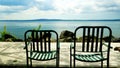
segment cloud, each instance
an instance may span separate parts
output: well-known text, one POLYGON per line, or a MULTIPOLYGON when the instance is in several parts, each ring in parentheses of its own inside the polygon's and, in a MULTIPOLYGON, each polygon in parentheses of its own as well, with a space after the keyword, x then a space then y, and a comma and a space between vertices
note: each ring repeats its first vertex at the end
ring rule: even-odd
POLYGON ((3 13, 9 14, 10 13, 16 13, 26 9, 25 7, 21 6, 10 6, 12 7, 6 6, 0 6, 0 12, 3 13))
POLYGON ((34 2, 35 1, 30 0, 32 1, 28 0, 0 0, 0 13, 7 14, 13 13, 17 13, 25 10, 30 8, 34 2))
POLYGON ((120 2, 118 3, 117 4, 118 0, 117 1, 113 0, 108 0, 110 1, 104 0, 73 0, 75 1, 71 0, 58 0, 54 1, 54 3, 55 9, 61 12, 66 13, 72 13, 70 12, 75 13, 84 13, 93 12, 97 12, 112 11, 119 11, 120 9, 120 2))
POLYGON ((61 19, 70 18, 78 18, 87 17, 91 14, 95 14, 96 15, 95 18, 98 14, 99 17, 99 15, 103 15, 105 13, 109 13, 107 14, 108 16, 110 12, 115 13, 117 15, 119 15, 120 9, 120 0, 108 0, 110 1, 104 0, 0 0, 0 18, 5 19, 5 18, 9 19, 27 19, 44 18, 63 18, 61 19), (11 17, 12 15, 12 18, 11 17))
POLYGON ((6 0, 0 0, 0 4, 2 8, 1 10, 0 8, 1 12, 3 12, 7 13, 7 10, 9 14, 10 12, 12 13, 22 11, 27 9, 31 9, 32 7, 36 7, 36 8, 40 10, 38 11, 45 11, 43 12, 50 11, 56 11, 57 13, 66 14, 73 13, 77 14, 82 13, 94 12, 113 11, 119 11, 120 9, 120 1, 118 0, 108 0, 110 1, 104 0, 8 0, 10 1, 6 0), (4 11, 2 10, 4 7, 4 11))
POLYGON ((35 6, 39 9, 45 11, 54 10, 54 6, 52 5, 53 1, 54 0, 35 0, 35 6))
POLYGON ((97 11, 109 11, 107 12, 111 11, 109 12, 114 11, 112 12, 116 11, 120 11, 120 2, 118 3, 117 4, 117 0, 111 0, 109 1, 106 0, 102 1, 98 1, 96 4, 97 11))

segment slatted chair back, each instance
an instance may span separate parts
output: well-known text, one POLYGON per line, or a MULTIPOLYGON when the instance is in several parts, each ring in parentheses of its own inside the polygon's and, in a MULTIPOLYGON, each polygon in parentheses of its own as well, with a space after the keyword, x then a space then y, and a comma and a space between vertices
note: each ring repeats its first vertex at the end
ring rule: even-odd
POLYGON ((53 37, 56 39, 55 45, 56 43, 56 51, 58 48, 58 35, 55 31, 51 30, 28 30, 25 34, 25 40, 27 45, 27 42, 31 42, 32 44, 31 49, 32 51, 41 52, 50 52, 52 47, 51 48, 52 38, 53 40, 52 35, 54 32, 54 35, 57 35, 53 37), (27 36, 27 34, 28 34, 28 35, 27 36))
MULTIPOLYGON (((109 49, 111 40, 112 32, 110 28, 106 26, 81 26, 77 28, 76 27, 75 34, 75 39, 78 38, 80 39, 82 43, 81 50, 83 52, 101 52, 102 50, 103 44, 102 46, 103 42, 106 42, 104 41, 108 42, 105 44, 108 44, 108 51, 109 53, 109 49), (105 38, 106 36, 107 40, 105 38), (79 33, 81 34, 78 34, 79 33)), ((75 40, 74 39, 74 44, 75 48, 74 51, 75 49, 74 53, 76 50, 75 51, 76 48, 76 43, 79 41, 75 40)))

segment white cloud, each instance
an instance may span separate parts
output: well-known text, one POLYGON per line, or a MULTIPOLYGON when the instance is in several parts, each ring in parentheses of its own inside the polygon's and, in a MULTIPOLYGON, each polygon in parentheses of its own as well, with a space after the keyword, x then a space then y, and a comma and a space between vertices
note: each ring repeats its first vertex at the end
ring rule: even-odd
MULTIPOLYGON (((70 18, 75 17, 73 18, 77 17, 77 18, 82 15, 93 14, 98 13, 102 13, 100 14, 111 11, 112 12, 116 11, 120 11, 120 0, 108 0, 110 1, 106 0, 34 0, 32 4, 30 1, 30 6, 22 6, 22 5, 20 6, 16 5, 18 6, 13 5, 15 6, 6 6, 0 5, 0 9, 1 15, 0 14, 1 19, 29 19, 44 18, 70 18), (7 14, 8 13, 10 14, 7 14), (5 14, 7 15, 4 15, 5 14)), ((81 17, 85 17, 87 16, 83 16, 81 17)))
POLYGON ((96 12, 107 11, 111 10, 109 11, 114 10, 112 11, 120 9, 120 0, 115 0, 117 1, 113 0, 108 1, 106 0, 73 0, 75 1, 71 0, 56 0, 54 3, 55 8, 60 11, 63 11, 64 14, 64 12, 68 13, 73 12, 74 13, 89 12, 96 12))
POLYGON ((5 19, 12 19, 12 20, 16 19, 20 20, 18 19, 33 19, 46 18, 53 18, 53 17, 58 15, 58 16, 61 14, 55 11, 50 10, 52 11, 46 11, 40 10, 36 7, 34 7, 36 6, 32 7, 29 9, 22 11, 18 13, 14 13, 7 15, 2 15, 1 17, 5 19))
POLYGON ((78 5, 77 0, 73 1, 74 0, 69 1, 71 0, 55 0, 57 1, 53 1, 55 2, 53 3, 55 7, 55 8, 59 10, 59 9, 62 10, 72 9, 76 7, 78 5))
POLYGON ((35 4, 34 7, 35 5, 38 9, 46 11, 53 10, 54 8, 53 3, 52 5, 53 1, 54 0, 35 0, 35 4))
POLYGON ((120 5, 120 0, 114 0, 114 1, 120 5))
POLYGON ((8 10, 6 11, 12 10, 16 10, 16 11, 20 9, 24 9, 24 7, 22 6, 1 6, 0 4, 0 11, 4 11, 8 10))
POLYGON ((53 5, 54 5, 56 10, 61 13, 64 14, 66 14, 69 13, 67 14, 72 13, 80 13, 82 10, 82 6, 80 6, 80 0, 73 0, 75 1, 71 0, 57 0, 55 1, 54 1, 53 5))

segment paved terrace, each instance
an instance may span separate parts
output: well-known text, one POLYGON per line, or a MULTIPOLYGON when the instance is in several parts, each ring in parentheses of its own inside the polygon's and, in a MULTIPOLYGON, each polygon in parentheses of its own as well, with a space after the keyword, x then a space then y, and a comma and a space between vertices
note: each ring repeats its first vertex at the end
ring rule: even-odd
MULTIPOLYGON (((24 47, 24 42, 0 42, 0 68, 3 67, 3 68, 6 67, 19 68, 23 67, 21 68, 25 68, 26 64, 26 58, 25 49, 23 49, 24 47)), ((70 54, 69 56, 70 53, 70 49, 69 46, 70 48, 70 43, 60 43, 60 67, 69 67, 70 62, 69 58, 70 54)), ((116 46, 120 46, 120 43, 112 43, 112 45, 113 49, 111 49, 110 60, 110 67, 115 68, 120 68, 120 52, 116 51, 114 51, 114 49, 116 46)), ((40 66, 44 67, 49 66, 53 66, 54 68, 55 64, 55 60, 51 60, 49 61, 43 61, 45 62, 39 61, 32 61, 34 62, 33 66, 36 67, 40 66)), ((96 66, 98 67, 100 66, 100 62, 94 63, 90 63, 80 62, 80 66, 79 64, 78 67, 89 67, 87 68, 96 66)), ((106 62, 105 60, 104 63, 106 62)), ((105 63, 104 65, 106 65, 105 63)))

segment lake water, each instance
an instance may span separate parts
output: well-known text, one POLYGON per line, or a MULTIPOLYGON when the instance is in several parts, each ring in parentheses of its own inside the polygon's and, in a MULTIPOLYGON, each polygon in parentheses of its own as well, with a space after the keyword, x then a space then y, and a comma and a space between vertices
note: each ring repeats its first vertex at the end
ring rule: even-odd
POLYGON ((10 34, 14 35, 18 38, 24 39, 24 32, 28 30, 33 29, 37 27, 41 24, 42 28, 41 26, 41 29, 46 30, 50 29, 53 30, 57 31, 60 36, 61 31, 66 30, 72 31, 72 32, 79 26, 107 26, 111 28, 113 32, 113 36, 118 37, 120 37, 120 21, 0 21, 0 32, 3 31, 3 28, 5 24, 7 27, 7 31, 11 33, 10 34))

